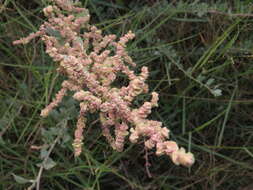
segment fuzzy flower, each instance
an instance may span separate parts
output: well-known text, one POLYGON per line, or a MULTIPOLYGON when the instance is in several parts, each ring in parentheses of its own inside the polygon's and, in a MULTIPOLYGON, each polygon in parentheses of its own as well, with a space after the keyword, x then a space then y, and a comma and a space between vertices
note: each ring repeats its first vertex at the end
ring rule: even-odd
POLYGON ((88 112, 93 113, 98 111, 101 124, 102 133, 114 150, 123 151, 126 138, 128 137, 131 143, 136 143, 143 139, 144 145, 147 149, 156 149, 156 155, 166 155, 171 158, 173 163, 177 165, 191 166, 194 162, 194 158, 192 153, 186 153, 185 148, 179 148, 176 142, 169 140, 169 131, 167 127, 163 127, 161 122, 147 119, 148 115, 151 113, 151 109, 158 106, 158 93, 152 92, 151 100, 145 102, 139 108, 133 109, 133 101, 139 94, 148 93, 148 86, 145 82, 149 75, 148 67, 142 67, 139 76, 133 70, 136 65, 126 50, 126 44, 135 37, 135 34, 131 31, 117 39, 116 35, 111 34, 107 35, 103 35, 101 30, 89 23, 90 17, 88 10, 84 8, 80 8, 73 5, 71 0, 50 0, 53 4, 43 9, 44 14, 47 19, 40 27, 38 32, 30 34, 29 36, 13 42, 13 44, 25 44, 38 37, 44 42, 47 53, 58 66, 57 71, 68 79, 62 82, 62 87, 50 104, 45 107, 41 112, 41 117, 46 117, 53 109, 57 107, 64 97, 70 91, 74 92, 73 98, 79 102, 80 111, 74 136, 75 138, 73 143, 74 155, 78 156, 82 153, 83 137, 83 131, 85 127, 86 119, 85 117, 88 112), (128 85, 119 87, 115 87, 114 83, 118 75, 123 73, 129 81, 128 85))
POLYGON ((78 119, 76 131, 75 129, 75 139, 72 145, 73 145, 75 152, 75 156, 79 156, 80 155, 82 151, 83 137, 83 130, 85 127, 85 117, 81 115, 80 115, 78 119))
POLYGON ((195 161, 193 154, 189 152, 187 154, 184 148, 180 148, 180 149, 171 153, 170 156, 173 162, 177 165, 179 165, 180 164, 188 167, 192 165, 195 161))

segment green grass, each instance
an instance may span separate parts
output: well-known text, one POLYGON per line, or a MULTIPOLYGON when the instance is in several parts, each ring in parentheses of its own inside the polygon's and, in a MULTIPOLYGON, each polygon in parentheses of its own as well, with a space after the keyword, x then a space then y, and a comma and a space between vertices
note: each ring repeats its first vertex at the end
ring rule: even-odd
MULTIPOLYGON (((129 1, 83 0, 89 9, 94 23, 106 33, 114 33, 119 36, 131 29, 136 35, 136 39, 128 44, 128 51, 137 65, 137 72, 141 66, 148 66, 150 73, 148 81, 150 91, 154 90, 160 93, 159 108, 153 109, 153 113, 150 117, 163 122, 171 131, 171 138, 194 153, 197 162, 189 169, 176 166, 166 157, 156 157, 153 151, 149 152, 150 171, 153 177, 149 179, 145 167, 145 154, 142 143, 134 145, 128 143, 122 153, 113 151, 102 136, 99 124, 95 115, 89 115, 89 122, 84 134, 84 150, 80 157, 75 160, 71 144, 78 112, 77 104, 70 96, 65 98, 63 103, 46 120, 40 117, 40 110, 51 101, 64 79, 55 72, 56 66, 45 52, 43 44, 36 39, 27 45, 12 46, 12 41, 37 30, 43 20, 42 9, 48 2, 37 0, 29 1, 2 0, 0 4, 0 130, 0 189, 26 189, 39 173, 39 165, 47 155, 53 160, 54 167, 48 170, 43 170, 40 181, 40 189, 114 189, 173 190, 192 189, 197 190, 210 189, 230 189, 241 190, 248 185, 252 185, 253 177, 253 127, 252 112, 253 94, 252 75, 253 71, 252 58, 253 39, 252 26, 253 15, 247 15, 250 11, 250 1, 209 1, 211 8, 206 9, 206 4, 195 1, 188 1, 188 3, 164 1, 129 1), (30 149, 32 145, 44 145, 44 151, 30 149), (218 12, 209 12, 214 9, 218 12)), ((137 106, 150 97, 145 95, 137 98, 135 102, 137 106)))

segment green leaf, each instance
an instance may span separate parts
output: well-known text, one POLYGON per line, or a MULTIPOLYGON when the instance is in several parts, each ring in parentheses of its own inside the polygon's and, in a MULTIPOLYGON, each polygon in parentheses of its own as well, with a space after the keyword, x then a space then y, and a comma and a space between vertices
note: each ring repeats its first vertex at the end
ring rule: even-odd
POLYGON ((212 84, 214 84, 212 83, 216 80, 212 78, 211 78, 207 80, 206 85, 209 86, 212 84))
POLYGON ((55 167, 57 163, 55 162, 50 158, 49 157, 43 165, 46 170, 48 170, 54 167, 54 165, 55 167))
POLYGON ((35 182, 33 181, 35 180, 30 180, 20 176, 14 174, 14 173, 10 174, 13 176, 15 181, 20 184, 31 183, 35 182))
POLYGON ((223 95, 222 94, 222 90, 220 89, 214 89, 213 91, 212 89, 212 94, 216 97, 223 95))
POLYGON ((47 160, 42 162, 43 163, 36 164, 37 167, 41 167, 43 164, 43 168, 47 170, 48 170, 56 166, 58 164, 49 157, 47 160))
POLYGON ((46 147, 42 147, 42 149, 40 151, 40 158, 43 159, 46 157, 47 157, 48 153, 47 148, 49 147, 44 146, 46 147))

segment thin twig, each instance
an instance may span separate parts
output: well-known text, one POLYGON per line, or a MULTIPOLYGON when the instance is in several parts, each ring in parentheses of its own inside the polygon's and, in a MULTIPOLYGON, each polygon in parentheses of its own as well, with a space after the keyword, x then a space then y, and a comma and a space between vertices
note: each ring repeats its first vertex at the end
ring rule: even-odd
POLYGON ((145 148, 145 159, 146 161, 145 166, 147 174, 149 178, 152 178, 152 174, 150 173, 149 168, 151 165, 148 159, 148 151, 146 147, 145 148))
POLYGON ((44 159, 40 167, 40 169, 36 178, 36 179, 30 187, 29 186, 27 190, 32 190, 35 186, 36 184, 36 190, 39 190, 40 188, 40 181, 41 177, 44 167, 44 166, 48 159, 55 146, 62 136, 64 134, 62 133, 63 132, 59 133, 57 137, 51 145, 49 151, 48 150, 47 154, 44 159))

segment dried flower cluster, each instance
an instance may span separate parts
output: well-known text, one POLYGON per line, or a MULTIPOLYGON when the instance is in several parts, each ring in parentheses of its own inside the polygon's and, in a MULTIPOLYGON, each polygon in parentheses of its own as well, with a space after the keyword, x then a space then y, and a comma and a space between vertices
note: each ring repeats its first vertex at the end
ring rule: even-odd
POLYGON ((101 124, 102 132, 114 150, 122 151, 124 146, 125 138, 129 135, 130 142, 135 143, 142 138, 145 142, 145 147, 148 149, 156 148, 156 155, 168 155, 176 165, 191 166, 194 162, 193 154, 189 152, 187 154, 184 148, 179 148, 177 144, 173 141, 169 141, 169 131, 166 127, 162 127, 162 123, 158 121, 148 120, 147 117, 151 112, 152 107, 158 106, 158 94, 152 91, 152 97, 150 102, 145 102, 139 109, 132 109, 132 102, 137 95, 148 92, 148 86, 145 82, 148 76, 148 71, 147 67, 142 67, 140 75, 136 75, 131 69, 136 65, 126 51, 126 43, 136 36, 130 31, 126 34, 116 41, 116 35, 102 35, 102 32, 94 26, 89 24, 90 16, 87 9, 74 6, 70 0, 51 0, 53 4, 43 9, 43 11, 48 20, 41 25, 38 32, 30 34, 28 37, 15 41, 14 44, 25 44, 35 37, 40 37, 46 47, 46 51, 55 62, 59 63, 57 71, 69 78, 62 83, 62 87, 53 100, 46 108, 41 111, 41 116, 46 117, 62 100, 68 91, 74 91, 73 98, 80 102, 80 111, 75 132, 75 138, 73 145, 75 152, 75 156, 79 156, 82 150, 83 132, 86 121, 85 115, 89 112, 99 112, 101 124), (129 84, 120 88, 113 87, 113 83, 119 73, 125 74, 129 80, 129 84), (110 132, 113 127, 115 135, 110 132))

